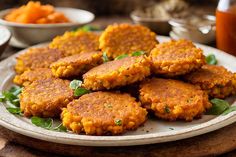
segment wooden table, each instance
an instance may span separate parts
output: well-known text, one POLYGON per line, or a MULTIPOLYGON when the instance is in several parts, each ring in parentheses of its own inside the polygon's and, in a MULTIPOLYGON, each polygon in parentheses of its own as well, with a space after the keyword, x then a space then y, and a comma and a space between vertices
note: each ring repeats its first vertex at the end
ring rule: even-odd
MULTIPOLYGON (((122 147, 93 147, 71 146, 53 143, 48 142, 30 138, 6 129, 0 126, 0 156, 7 157, 52 157, 69 156, 75 156, 108 157, 127 157, 125 156, 134 157, 162 157, 171 156, 188 157, 209 156, 222 155, 227 157, 236 156, 236 151, 233 150, 236 149, 236 123, 216 131, 203 135, 183 140, 159 144, 147 145, 142 146, 122 147)), ((114 22, 118 23, 123 22, 131 22, 128 18, 120 17, 113 17, 108 20, 105 18, 98 18, 91 24, 103 27, 114 22)), ((11 55, 20 50, 16 48, 8 47, 4 53, 2 59, 7 57, 11 55)))

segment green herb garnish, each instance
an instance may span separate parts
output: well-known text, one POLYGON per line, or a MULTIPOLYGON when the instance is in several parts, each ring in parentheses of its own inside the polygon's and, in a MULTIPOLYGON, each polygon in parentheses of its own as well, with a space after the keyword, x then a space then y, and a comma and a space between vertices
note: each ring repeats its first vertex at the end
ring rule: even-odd
POLYGON ((231 112, 236 111, 236 106, 231 106, 231 107, 225 110, 222 114, 222 115, 226 115, 231 112))
POLYGON ((31 122, 35 125, 39 127, 45 128, 46 129, 50 129, 52 125, 53 121, 51 118, 42 118, 34 116, 34 117, 31 118, 31 122))
POLYGON ((6 109, 11 113, 13 114, 17 114, 20 115, 21 113, 21 112, 20 108, 7 107, 6 109))
POLYGON ((89 91, 91 90, 88 90, 84 88, 76 88, 74 91, 74 96, 77 96, 78 97, 91 92, 89 91))
POLYGON ((214 115, 219 115, 225 111, 225 110, 229 108, 229 106, 230 106, 228 102, 224 100, 216 98, 215 98, 210 101, 212 104, 211 110, 210 108, 207 112, 207 114, 214 115))
POLYGON ((74 80, 70 82, 70 88, 74 90, 77 88, 81 87, 82 83, 82 81, 80 80, 74 80))
POLYGON ((103 60, 103 62, 108 62, 109 60, 106 53, 107 52, 103 52, 102 58, 103 60))
POLYGON ((217 63, 217 60, 214 54, 209 54, 211 55, 206 56, 205 61, 206 59, 207 64, 214 65, 218 64, 217 63))
POLYGON ((115 123, 117 126, 121 126, 122 124, 122 120, 118 119, 116 121, 115 119, 115 123))
POLYGON ((62 123, 57 126, 58 127, 52 128, 52 130, 62 132, 67 132, 67 128, 62 125, 62 123))
POLYGON ((119 56, 114 59, 115 60, 119 60, 125 58, 129 56, 128 54, 123 54, 119 56))
POLYGON ((98 27, 89 25, 84 25, 84 26, 77 28, 71 31, 74 31, 72 32, 81 31, 87 32, 96 31, 100 31, 102 30, 98 27))
POLYGON ((166 113, 170 113, 170 108, 167 106, 165 106, 164 110, 166 113))
POLYGON ((137 52, 133 52, 132 55, 133 56, 140 56, 145 54, 145 51, 135 51, 137 52))

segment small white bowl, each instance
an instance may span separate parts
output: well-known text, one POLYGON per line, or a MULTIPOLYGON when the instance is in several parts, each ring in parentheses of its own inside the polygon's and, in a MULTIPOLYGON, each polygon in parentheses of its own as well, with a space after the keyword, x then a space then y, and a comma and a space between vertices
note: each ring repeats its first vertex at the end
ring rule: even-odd
POLYGON ((84 10, 69 8, 58 7, 56 10, 63 13, 71 22, 69 23, 44 24, 25 24, 10 22, 3 19, 5 15, 11 11, 11 9, 4 10, 0 12, 0 25, 2 25, 6 27, 10 30, 12 34, 12 38, 10 42, 10 45, 23 48, 23 47, 27 47, 35 44, 52 40, 55 36, 63 34, 66 31, 74 29, 82 25, 87 24, 94 20, 95 17, 93 13, 84 10))

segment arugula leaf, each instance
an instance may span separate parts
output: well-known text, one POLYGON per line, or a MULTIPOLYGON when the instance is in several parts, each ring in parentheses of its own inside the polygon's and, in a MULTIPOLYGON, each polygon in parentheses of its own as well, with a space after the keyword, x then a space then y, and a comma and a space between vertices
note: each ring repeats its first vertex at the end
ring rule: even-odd
POLYGON ((42 118, 34 116, 34 117, 31 118, 31 122, 35 125, 39 127, 45 128, 46 129, 50 129, 52 125, 53 121, 51 118, 42 118))
POLYGON ((16 108, 8 107, 6 108, 10 113, 15 114, 21 114, 21 112, 20 108, 16 108))
POLYGON ((229 108, 229 106, 230 106, 228 102, 224 100, 216 98, 215 98, 211 100, 212 106, 212 108, 207 111, 207 114, 214 115, 219 115, 225 111, 225 110, 229 108))
POLYGON ((133 52, 132 55, 133 56, 140 56, 145 54, 145 51, 135 51, 137 52, 133 52))
POLYGON ((217 63, 217 60, 214 54, 209 54, 211 55, 206 56, 205 61, 206 59, 207 64, 214 65, 218 64, 217 63))
POLYGON ((115 60, 119 60, 125 58, 129 56, 128 54, 123 54, 119 56, 114 59, 115 60))
POLYGON ((62 132, 67 132, 67 128, 62 125, 62 123, 60 123, 57 127, 53 128, 52 129, 52 130, 62 132))
POLYGON ((231 112, 236 111, 236 106, 231 106, 231 107, 225 110, 222 114, 222 115, 226 115, 231 112))
POLYGON ((91 92, 89 91, 91 90, 88 90, 84 88, 76 88, 74 91, 74 96, 77 96, 78 97, 91 92))
POLYGON ((103 52, 102 58, 103 60, 103 62, 108 62, 109 60, 106 53, 107 52, 103 52))
POLYGON ((77 88, 81 87, 82 83, 82 81, 80 80, 74 80, 70 82, 70 88, 74 90, 77 88))

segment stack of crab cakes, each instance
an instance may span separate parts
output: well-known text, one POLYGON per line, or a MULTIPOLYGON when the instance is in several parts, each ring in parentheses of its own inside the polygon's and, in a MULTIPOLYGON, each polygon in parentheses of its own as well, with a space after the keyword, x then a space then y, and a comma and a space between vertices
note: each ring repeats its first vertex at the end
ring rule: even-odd
POLYGON ((191 121, 202 116, 213 105, 209 102, 209 98, 224 98, 232 94, 236 94, 236 75, 219 66, 214 66, 206 65, 205 58, 201 49, 196 47, 191 41, 185 40, 172 40, 168 42, 159 43, 154 32, 144 26, 128 24, 115 24, 107 27, 101 34, 79 30, 75 32, 66 32, 64 35, 54 38, 47 48, 36 48, 34 53, 28 52, 19 56, 17 60, 16 69, 17 75, 14 79, 15 83, 24 87, 20 97, 20 107, 25 116, 56 117, 60 116, 62 123, 67 129, 79 134, 84 133, 90 135, 115 135, 124 133, 130 130, 135 130, 146 122, 148 112, 153 113, 157 118, 170 121, 182 120, 187 121, 191 121), (86 91, 85 95, 75 96, 75 88, 80 88, 86 91), (71 88, 69 80, 73 80, 76 79, 78 87, 71 88), (44 53, 46 50, 51 52, 44 53), (42 50, 42 54, 38 53, 42 50))

